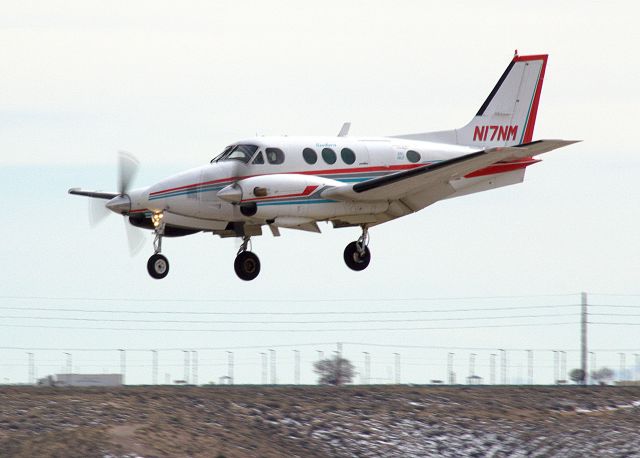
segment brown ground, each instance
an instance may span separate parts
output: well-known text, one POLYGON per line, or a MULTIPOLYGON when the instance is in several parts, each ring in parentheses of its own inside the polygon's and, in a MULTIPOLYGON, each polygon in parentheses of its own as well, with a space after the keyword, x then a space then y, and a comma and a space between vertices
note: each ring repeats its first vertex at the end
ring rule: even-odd
POLYGON ((0 457, 253 457, 400 456, 640 456, 640 387, 414 387, 410 386, 342 387, 126 387, 117 389, 0 387, 0 457))

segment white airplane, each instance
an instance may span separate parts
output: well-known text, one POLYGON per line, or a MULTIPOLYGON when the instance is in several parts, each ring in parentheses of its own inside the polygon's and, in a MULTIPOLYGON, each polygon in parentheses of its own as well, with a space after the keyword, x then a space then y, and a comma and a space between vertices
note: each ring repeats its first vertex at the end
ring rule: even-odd
POLYGON ((129 189, 138 164, 130 155, 120 154, 118 192, 108 193, 72 188, 68 193, 106 200, 105 208, 129 218, 131 225, 155 231, 154 252, 147 262, 148 273, 155 279, 165 278, 169 271, 169 261, 161 253, 163 237, 183 236, 203 231, 224 237, 238 237, 243 240, 234 262, 236 274, 243 280, 253 280, 260 273, 260 260, 249 250, 251 237, 261 235, 263 226, 268 226, 274 236, 280 236, 280 227, 320 233, 318 221, 331 222, 334 228, 359 226, 362 232, 358 240, 348 244, 344 250, 344 261, 351 270, 360 271, 368 266, 371 256, 368 246, 370 227, 419 211, 437 201, 523 182, 526 167, 540 161, 535 156, 576 142, 561 140, 532 140, 548 55, 519 56, 517 52, 473 119, 461 129, 380 137, 352 137, 348 135, 350 124, 346 122, 336 137, 256 137, 233 142, 206 165, 177 174, 145 188, 129 189))

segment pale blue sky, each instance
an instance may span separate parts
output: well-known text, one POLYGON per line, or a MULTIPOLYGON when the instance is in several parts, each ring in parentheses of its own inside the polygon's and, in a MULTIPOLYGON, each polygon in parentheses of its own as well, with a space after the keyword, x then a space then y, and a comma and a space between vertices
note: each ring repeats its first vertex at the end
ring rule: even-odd
MULTIPOLYGON (((580 290, 635 294, 640 273, 637 203, 640 193, 637 178, 640 167, 636 143, 639 65, 633 54, 639 42, 636 3, 542 2, 467 2, 440 4, 424 2, 324 2, 309 7, 298 2, 63 2, 10 5, 0 21, 3 70, 0 74, 0 189, 3 193, 1 306, 105 308, 105 301, 14 300, 6 296, 193 299, 238 301, 206 303, 106 302, 108 309, 169 311, 349 311, 578 303, 580 290), (264 270, 254 283, 240 282, 232 271, 236 242, 203 235, 166 241, 164 248, 171 261, 171 274, 160 283, 149 278, 144 265, 152 251, 150 235, 141 254, 129 258, 122 220, 114 215, 92 231, 86 223, 87 201, 65 194, 72 185, 107 190, 115 188, 115 151, 126 148, 143 162, 136 184, 150 184, 164 176, 203 163, 234 139, 259 134, 335 134, 344 120, 353 122, 352 134, 375 135, 458 127, 474 114, 517 48, 522 54, 547 52, 550 56, 534 138, 581 139, 585 142, 553 152, 529 170, 524 184, 442 203, 372 230, 372 265, 362 273, 349 272, 341 260, 343 247, 357 236, 357 230, 324 228, 323 236, 288 231, 278 240, 269 235, 253 240, 264 270), (523 295, 557 294, 562 296, 500 300, 366 302, 372 299, 523 295), (333 304, 322 299, 354 299, 333 304)), ((265 348, 238 352, 237 381, 259 381, 259 353, 270 345, 337 341, 492 348, 577 348, 578 326, 388 332, 277 333, 131 332, 1 327, 0 347, 186 348, 255 345, 265 348)), ((404 350, 403 380, 424 382, 430 366, 409 365, 411 358, 428 358, 435 365, 427 378, 443 378, 446 351, 404 350)), ((635 348, 637 327, 594 326, 592 345, 599 348, 635 348)), ((119 369, 117 353, 73 354, 80 371, 119 369)), ((24 351, 0 350, 3 378, 26 380, 24 351)), ((386 378, 395 349, 372 349, 375 378, 386 378)), ((182 375, 180 353, 161 354, 160 374, 182 375)), ((38 375, 56 371, 65 363, 61 352, 36 352, 37 361, 54 361, 38 375)), ((330 345, 303 347, 303 381, 313 381, 308 369, 317 349, 334 350, 330 345)), ((292 381, 292 346, 279 357, 280 380, 292 381)), ((539 381, 551 379, 551 353, 539 353, 539 381)), ((201 367, 201 381, 215 379, 227 371, 224 366, 201 367)), ((149 382, 149 367, 130 367, 129 381, 149 382)), ((203 352, 202 361, 224 364, 225 352, 203 352)), ((365 348, 345 346, 346 355, 360 361, 365 348)), ((142 318, 216 320, 220 317, 146 316, 142 318)), ((63 316, 120 318, 124 315, 69 313, 63 316)), ((99 327, 100 323, 47 322, 41 324, 99 327)), ((149 354, 130 354, 129 361, 150 364, 149 354)), ((468 352, 460 351, 456 360, 465 375, 468 352)), ((634 306, 634 298, 595 298, 634 306)), ((4 319, 5 324, 38 324, 35 320, 4 319)), ((259 325, 258 329, 290 329, 293 325, 259 325)), ((608 364, 617 368, 617 356, 611 352, 608 364)), ((483 352, 478 364, 487 364, 489 351, 483 352)), ((28 314, 3 309, 2 316, 28 314)), ((440 322, 418 322, 415 326, 438 326, 440 322)), ((369 322, 361 328, 384 326, 369 322)), ((55 314, 31 311, 32 316, 55 314)))

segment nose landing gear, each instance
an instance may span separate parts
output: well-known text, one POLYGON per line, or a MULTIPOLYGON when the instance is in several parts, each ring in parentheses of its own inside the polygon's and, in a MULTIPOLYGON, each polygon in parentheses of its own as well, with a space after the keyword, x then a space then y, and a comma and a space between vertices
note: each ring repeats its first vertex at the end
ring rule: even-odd
POLYGON ((246 281, 250 281, 256 278, 260 272, 260 262, 257 255, 247 249, 250 243, 250 237, 247 236, 243 237, 243 242, 238 252, 234 262, 234 268, 236 273, 239 278, 246 281))
POLYGON ((157 213, 152 216, 152 220, 154 225, 155 238, 153 243, 154 249, 154 254, 148 259, 147 266, 148 272, 153 279, 163 279, 168 275, 169 269, 169 262, 167 258, 161 254, 162 240, 164 233, 164 222, 162 221, 163 215, 162 213, 157 213))
POLYGON ((365 224, 362 227, 362 234, 357 241, 352 242, 347 245, 343 253, 344 261, 349 268, 355 271, 362 271, 369 265, 371 258, 371 254, 368 246, 369 240, 368 229, 365 224))

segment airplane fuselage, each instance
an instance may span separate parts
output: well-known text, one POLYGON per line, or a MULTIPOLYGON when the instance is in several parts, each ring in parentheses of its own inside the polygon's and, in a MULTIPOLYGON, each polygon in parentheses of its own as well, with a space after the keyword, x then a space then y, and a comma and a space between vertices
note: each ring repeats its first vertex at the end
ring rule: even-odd
MULTIPOLYGON (((324 196, 324 191, 344 183, 355 183, 473 153, 476 149, 463 146, 386 137, 367 138, 345 137, 256 137, 235 142, 231 147, 240 145, 246 150, 234 157, 214 158, 210 164, 171 176, 147 188, 131 191, 130 196, 132 201, 130 214, 153 212, 165 212, 167 224, 217 232, 226 230, 228 222, 255 224, 274 224, 281 227, 292 227, 323 220, 344 221, 344 225, 373 224, 392 219, 393 215, 386 215, 393 203, 383 199, 361 202, 337 201, 324 196)), ((497 175, 522 172, 532 161, 520 161, 493 166, 468 178, 461 177, 457 186, 460 195, 497 175)), ((502 186, 503 180, 494 180, 495 184, 502 186)), ((403 213, 410 213, 416 209, 409 209, 403 213)))

